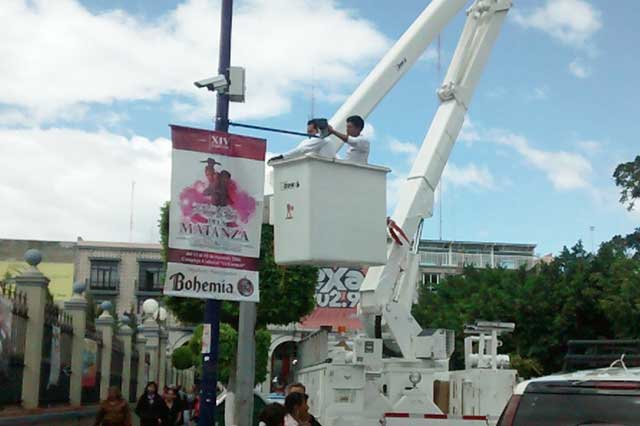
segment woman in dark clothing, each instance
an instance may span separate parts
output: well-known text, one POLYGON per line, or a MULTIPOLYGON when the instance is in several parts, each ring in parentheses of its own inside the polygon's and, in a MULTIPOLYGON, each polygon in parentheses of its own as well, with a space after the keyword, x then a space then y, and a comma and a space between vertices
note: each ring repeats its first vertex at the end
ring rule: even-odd
POLYGON ((174 426, 183 425, 183 405, 180 399, 177 394, 177 390, 173 387, 169 387, 165 394, 165 402, 168 409, 168 413, 166 425, 169 426, 174 426))
POLYGON ((155 382, 151 382, 146 385, 145 392, 139 399, 134 412, 140 417, 140 426, 164 426, 168 425, 167 421, 168 409, 164 401, 157 393, 157 385, 155 382))

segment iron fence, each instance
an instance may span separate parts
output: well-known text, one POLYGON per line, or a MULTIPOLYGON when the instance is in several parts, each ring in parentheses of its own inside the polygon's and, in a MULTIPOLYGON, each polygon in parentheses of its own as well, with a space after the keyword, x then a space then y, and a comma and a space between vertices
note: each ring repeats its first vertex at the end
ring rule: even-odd
POLYGON ((101 358, 102 340, 101 333, 97 331, 94 324, 88 322, 85 334, 85 347, 83 357, 82 397, 82 404, 89 404, 99 402, 100 396, 101 364, 101 358))
POLYGON ((130 373, 129 393, 130 397, 129 398, 130 402, 135 403, 137 400, 138 374, 139 354, 135 347, 132 351, 131 366, 130 370, 131 374, 130 373))
POLYGON ((16 290, 15 287, 5 282, 0 282, 0 390, 0 406, 20 404, 21 399, 24 364, 24 358, 26 343, 26 332, 28 316, 28 311, 25 294, 16 290))
POLYGON ((118 337, 114 337, 112 341, 111 365, 110 372, 109 385, 117 387, 122 389, 122 371, 124 367, 124 346, 122 342, 118 337))
POLYGON ((62 313, 59 307, 49 300, 45 306, 45 315, 42 354, 40 373, 39 403, 41 407, 69 403, 71 343, 72 336, 69 336, 71 324, 70 318, 62 313))

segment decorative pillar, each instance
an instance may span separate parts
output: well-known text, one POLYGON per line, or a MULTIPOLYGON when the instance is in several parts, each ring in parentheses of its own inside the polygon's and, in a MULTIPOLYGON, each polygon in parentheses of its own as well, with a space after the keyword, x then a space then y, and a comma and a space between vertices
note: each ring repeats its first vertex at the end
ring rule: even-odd
POLYGON ((143 335, 139 333, 136 338, 136 347, 139 355, 138 360, 138 371, 136 397, 140 396, 144 393, 146 384, 145 370, 146 366, 145 359, 147 339, 143 335))
POLYGON ((27 350, 25 351, 22 390, 22 401, 23 407, 28 409, 37 408, 39 403, 40 373, 44 332, 46 298, 49 279, 38 270, 37 266, 42 260, 42 255, 38 250, 30 249, 25 253, 24 260, 30 265, 25 272, 15 278, 16 288, 26 295, 28 314, 26 333, 27 350))
POLYGON ((146 344, 145 353, 148 353, 150 357, 149 376, 149 381, 158 382, 159 378, 159 352, 158 354, 160 340, 159 336, 160 332, 160 327, 153 319, 149 318, 141 325, 140 329, 146 339, 146 344))
POLYGON ((128 316, 123 318, 122 324, 116 335, 123 341, 124 355, 121 392, 124 399, 128 402, 130 397, 131 373, 132 349, 132 342, 133 330, 128 326, 129 320, 128 316))
POLYGON ((112 307, 111 302, 105 301, 100 305, 103 311, 96 321, 96 329, 101 331, 102 337, 101 370, 100 393, 100 399, 106 399, 108 394, 108 390, 110 382, 113 335, 113 328, 115 321, 109 311, 112 307))
POLYGON ((73 331, 71 362, 70 393, 70 404, 73 406, 81 406, 83 357, 86 327, 86 312, 88 304, 83 294, 85 290, 86 286, 83 282, 76 282, 73 286, 73 294, 72 298, 64 303, 64 309, 71 315, 73 331))
POLYGON ((159 349, 159 376, 158 380, 159 384, 159 388, 162 389, 166 385, 167 369, 167 354, 168 338, 168 334, 166 330, 162 329, 160 330, 159 349))

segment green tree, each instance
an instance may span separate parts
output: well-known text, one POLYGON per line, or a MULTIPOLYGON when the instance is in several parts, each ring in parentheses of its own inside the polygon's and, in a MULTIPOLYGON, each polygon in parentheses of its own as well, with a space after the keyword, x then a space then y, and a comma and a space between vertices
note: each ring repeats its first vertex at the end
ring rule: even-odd
POLYGON ((626 237, 614 237, 610 242, 604 243, 595 255, 586 252, 580 242, 570 249, 566 248, 549 264, 540 264, 530 270, 509 270, 501 268, 478 269, 467 267, 462 275, 450 277, 443 281, 434 293, 425 288, 420 291, 418 304, 414 306, 414 315, 423 326, 449 328, 456 331, 456 352, 453 365, 460 368, 463 361, 463 325, 478 319, 516 322, 514 334, 504 336, 502 351, 511 354, 514 366, 523 377, 558 371, 562 366, 568 339, 637 338, 640 334, 640 260, 630 255, 640 230, 626 237))
POLYGON ((620 202, 627 205, 627 210, 632 210, 636 202, 640 197, 640 154, 634 160, 626 163, 619 164, 614 171, 613 176, 615 183, 620 189, 621 193, 620 202))
MULTIPOLYGON (((311 312, 315 306, 315 288, 317 281, 318 271, 316 267, 304 266, 287 267, 276 265, 274 257, 273 226, 264 224, 262 228, 261 247, 259 266, 260 292, 260 301, 257 306, 256 335, 256 383, 264 380, 268 363, 268 350, 270 342, 270 335, 266 329, 267 324, 286 325, 297 321, 311 312)), ((221 312, 219 370, 221 381, 225 382, 231 376, 236 355, 239 312, 237 303, 223 302, 221 312)), ((165 297, 165 304, 182 323, 201 324, 204 314, 204 301, 200 299, 165 297)), ((169 202, 162 207, 159 224, 165 262, 168 245, 169 213, 169 202)), ((199 358, 202 329, 198 327, 189 345, 196 357, 196 366, 201 362, 199 358)))

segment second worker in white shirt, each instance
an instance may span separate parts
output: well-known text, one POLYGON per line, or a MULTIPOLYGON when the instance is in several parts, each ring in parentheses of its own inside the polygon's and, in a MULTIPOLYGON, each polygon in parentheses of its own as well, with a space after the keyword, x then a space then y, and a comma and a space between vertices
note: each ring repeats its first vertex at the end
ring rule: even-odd
POLYGON ((344 160, 358 163, 367 164, 370 148, 370 142, 361 134, 365 123, 362 117, 355 115, 347 118, 346 123, 346 135, 336 130, 331 126, 328 127, 329 132, 339 138, 346 144, 348 145, 344 160))

